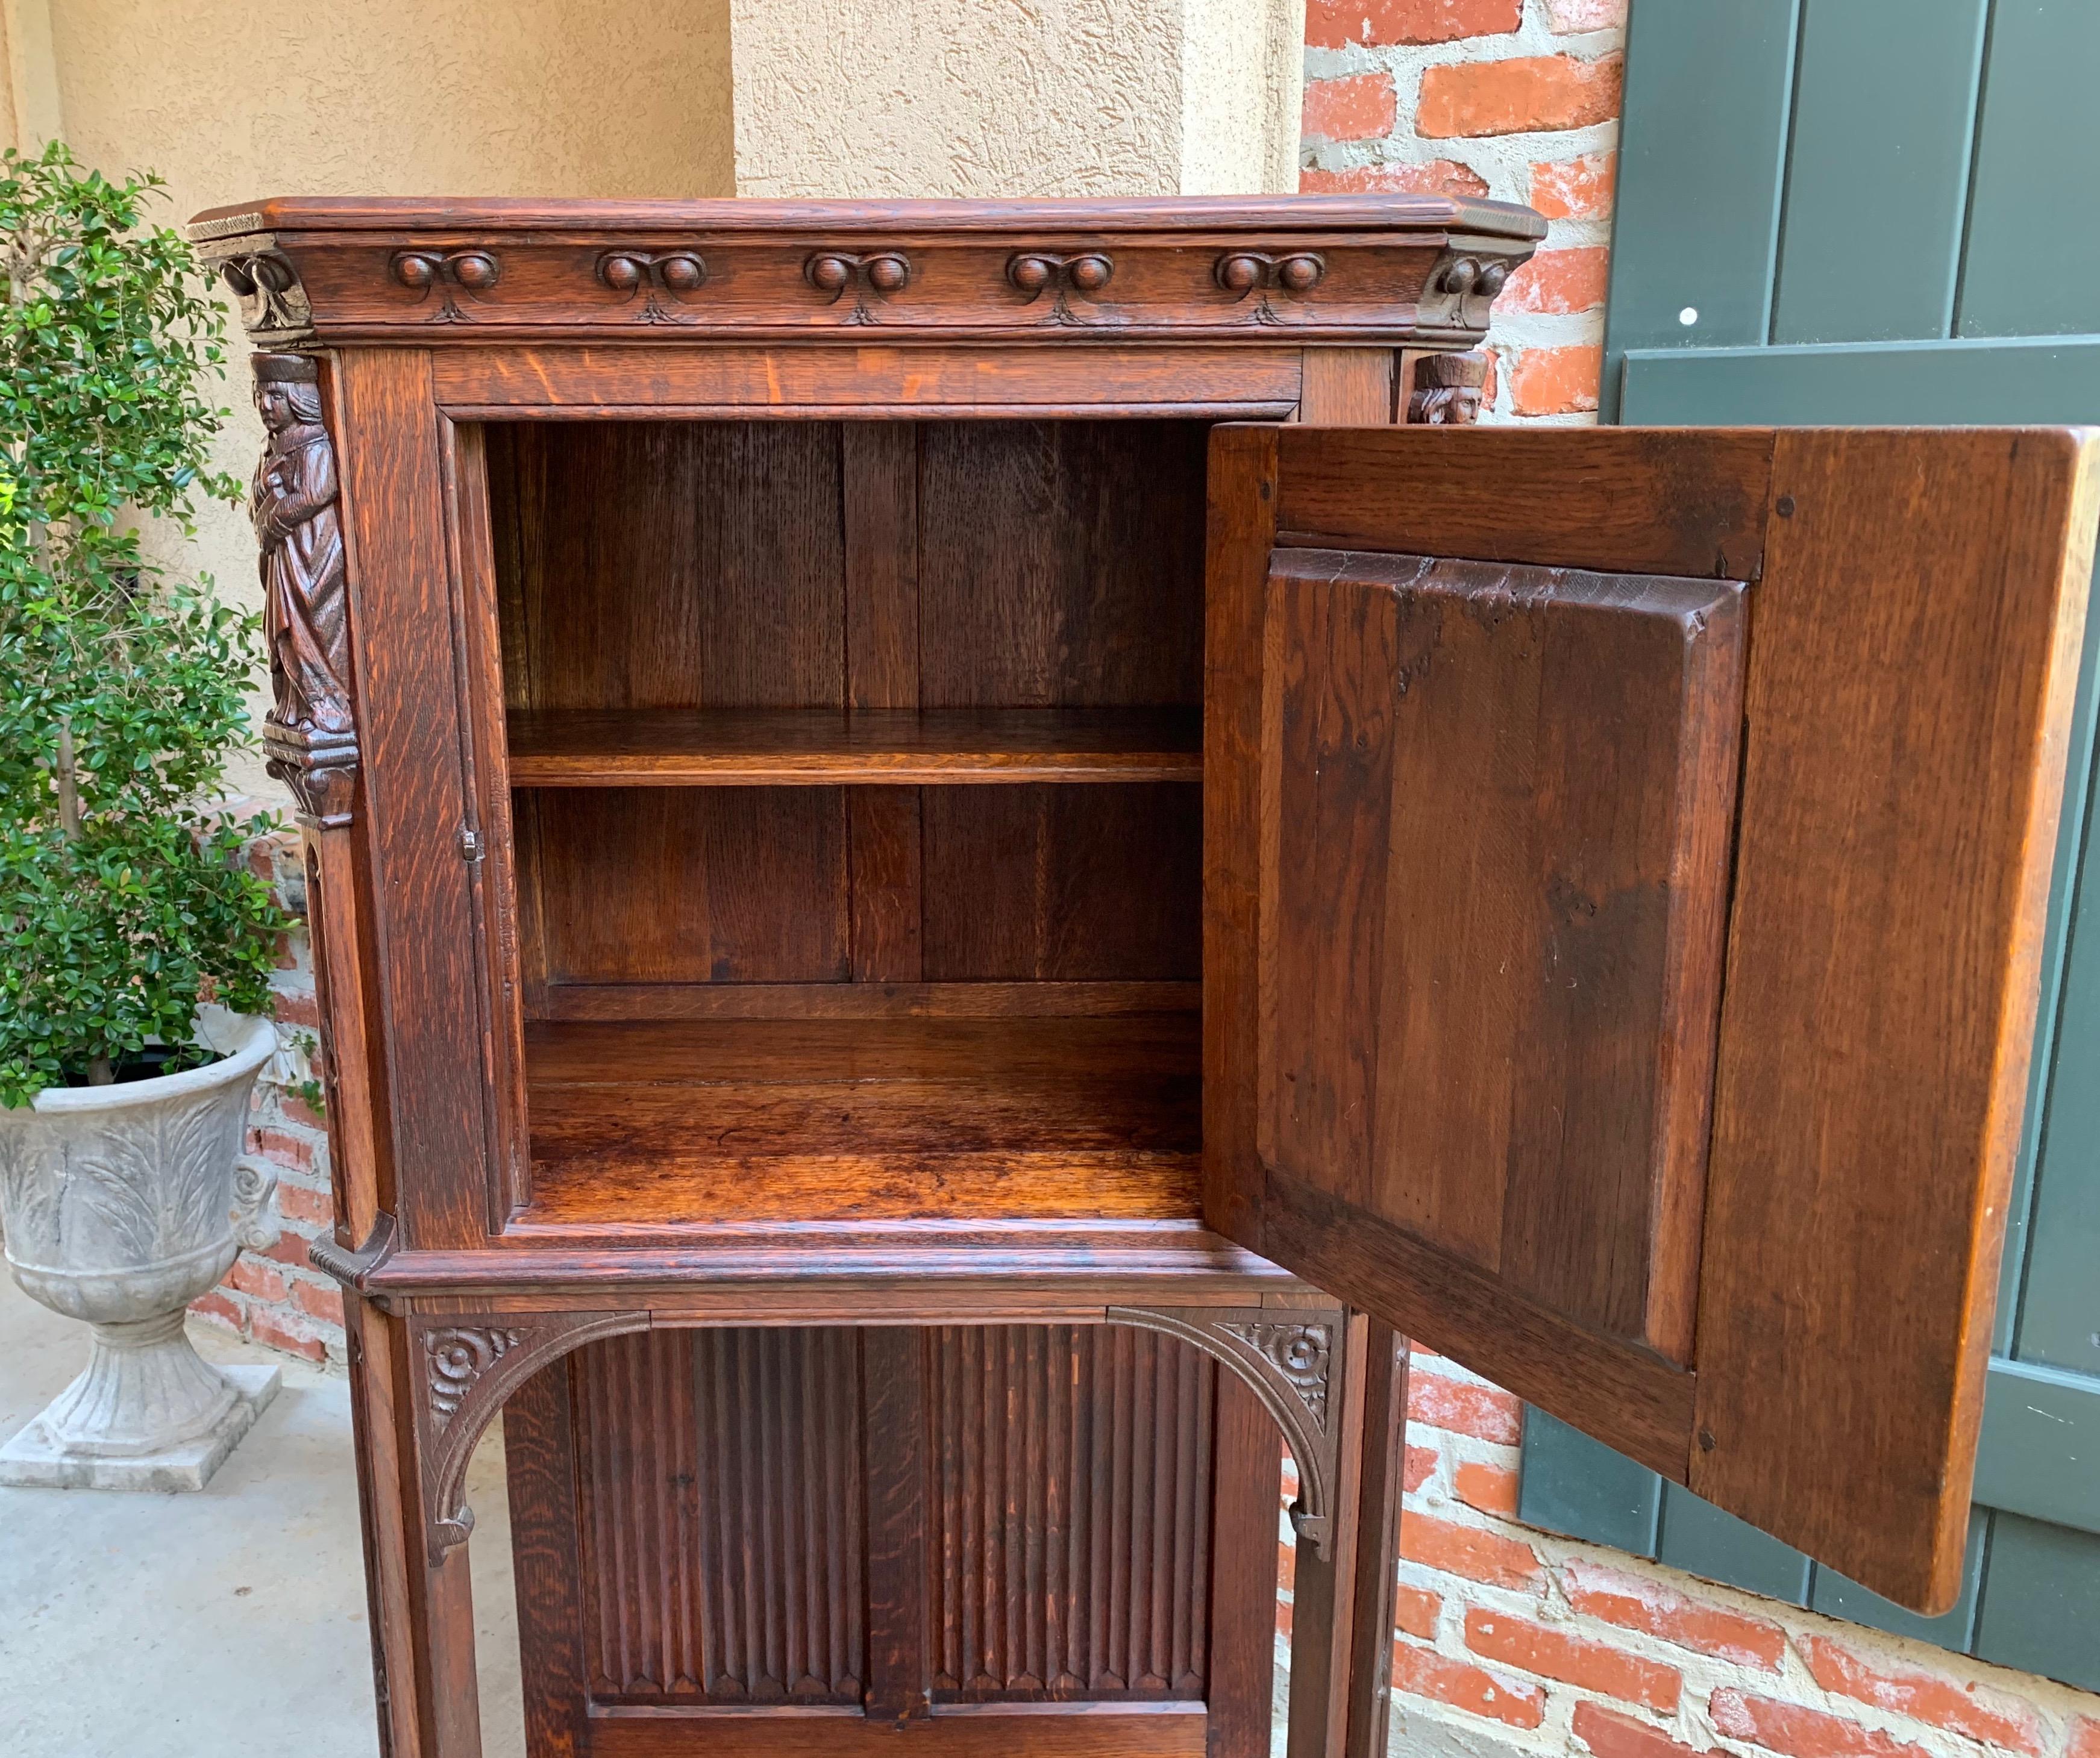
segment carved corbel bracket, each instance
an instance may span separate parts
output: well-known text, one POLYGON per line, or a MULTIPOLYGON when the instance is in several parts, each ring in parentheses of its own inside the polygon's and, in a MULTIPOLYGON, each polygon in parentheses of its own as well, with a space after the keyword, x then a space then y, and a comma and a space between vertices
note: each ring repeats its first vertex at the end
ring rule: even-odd
POLYGON ((521 1313, 411 1319, 409 1343, 429 1557, 434 1566, 449 1547, 464 1542, 472 1531, 473 1514, 463 1499, 466 1465, 481 1434, 508 1396, 541 1367, 589 1341, 650 1328, 647 1311, 543 1314, 521 1313))
POLYGON ((256 402, 268 436, 253 481, 249 509, 258 542, 273 703, 265 719, 267 770, 292 789, 305 818, 320 828, 338 827, 351 822, 359 760, 351 694, 346 553, 340 516, 339 485, 333 443, 325 426, 316 359, 298 354, 263 353, 253 356, 256 402))
POLYGON ((294 340, 311 333, 312 315, 308 298, 291 260, 266 240, 256 249, 254 240, 243 240, 249 248, 214 257, 220 275, 238 301, 244 328, 250 336, 273 340, 294 340))
POLYGON ((1179 1338, 1211 1355, 1247 1384, 1281 1427, 1297 1468, 1300 1493, 1290 1513, 1299 1537, 1315 1544, 1321 1558, 1330 1557, 1335 1491, 1339 1479, 1337 1400, 1343 1318, 1339 1309, 1110 1307, 1107 1321, 1149 1329, 1179 1338))
POLYGON ((817 253, 805 261, 804 274, 810 284, 828 296, 827 303, 836 305, 849 289, 854 290, 856 304, 846 321, 870 324, 877 321, 868 303, 868 293, 886 298, 902 292, 909 284, 913 269, 908 258, 900 250, 886 250, 864 255, 827 251, 817 253))
POLYGON ((1412 425, 1473 425, 1477 423, 1484 398, 1488 363, 1486 354, 1477 352, 1430 354, 1416 359, 1405 421, 1412 425))
POLYGON ((1529 255, 1513 258, 1454 245, 1444 250, 1424 283, 1417 306, 1418 322, 1425 328, 1462 329, 1484 333, 1489 324, 1492 301, 1502 291, 1511 273, 1529 255))

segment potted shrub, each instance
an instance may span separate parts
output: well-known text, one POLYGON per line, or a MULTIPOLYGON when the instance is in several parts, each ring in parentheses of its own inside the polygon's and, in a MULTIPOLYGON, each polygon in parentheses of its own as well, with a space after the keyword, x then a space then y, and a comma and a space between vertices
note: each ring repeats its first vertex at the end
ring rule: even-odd
POLYGON ((165 566, 141 537, 151 526, 188 538, 204 500, 237 499, 238 484, 210 467, 210 447, 227 413, 205 401, 207 381, 223 372, 223 319, 201 293, 188 244, 141 214, 157 179, 114 183, 78 167, 57 143, 38 157, 0 156, 0 249, 7 295, 0 316, 0 1223, 13 1276, 35 1299, 94 1327, 88 1368, 0 1453, 0 1482, 200 1487, 275 1385, 275 1369, 215 1369, 196 1355, 183 1332, 185 1305, 221 1279, 236 1255, 236 1167, 254 1079, 276 1046, 265 1011, 280 910, 243 853, 271 822, 218 804, 227 755, 249 736, 245 695, 257 659, 257 619, 216 601, 208 578, 165 566))

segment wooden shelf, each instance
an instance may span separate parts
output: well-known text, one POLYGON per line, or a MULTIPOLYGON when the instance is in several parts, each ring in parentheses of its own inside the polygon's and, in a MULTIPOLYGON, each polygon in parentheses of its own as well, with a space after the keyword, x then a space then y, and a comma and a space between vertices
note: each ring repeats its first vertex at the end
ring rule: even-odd
POLYGON ((1200 781, 1200 715, 1194 708, 896 711, 761 710, 513 711, 508 717, 510 780, 527 787, 874 785, 1200 781))
POLYGON ((1195 1014, 1074 1018, 537 1023, 526 1028, 532 1194, 521 1223, 599 1231, 760 1223, 1024 1218, 1193 1219, 1200 1214, 1200 1022, 1195 1014))

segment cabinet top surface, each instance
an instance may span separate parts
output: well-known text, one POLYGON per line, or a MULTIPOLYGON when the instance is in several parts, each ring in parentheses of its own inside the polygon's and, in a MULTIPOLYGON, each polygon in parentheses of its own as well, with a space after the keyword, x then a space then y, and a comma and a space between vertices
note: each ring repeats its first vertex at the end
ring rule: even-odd
POLYGON ((202 256, 239 297, 248 334, 268 346, 700 341, 957 341, 1303 342, 1469 347, 1485 333, 1492 299, 1545 233, 1544 219, 1520 205, 1430 195, 1012 201, 810 202, 282 197, 205 211, 189 228, 202 256))
POLYGON ((744 233, 906 230, 914 233, 1122 232, 1304 230, 1456 231, 1516 240, 1542 239, 1546 223, 1533 209, 1515 204, 1428 194, 1013 200, 805 200, 651 199, 603 200, 470 197, 280 196, 204 209, 189 224, 192 240, 202 243, 257 231, 487 232, 679 232, 744 233))

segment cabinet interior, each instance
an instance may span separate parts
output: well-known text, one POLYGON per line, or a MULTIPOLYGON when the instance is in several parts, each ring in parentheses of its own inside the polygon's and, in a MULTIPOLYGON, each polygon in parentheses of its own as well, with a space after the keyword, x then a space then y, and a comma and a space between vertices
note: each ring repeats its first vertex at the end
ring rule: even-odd
POLYGON ((611 1227, 823 1221, 1189 1219, 1199 1212, 1201 742, 1206 423, 1174 421, 757 421, 521 423, 485 430, 510 768, 531 1166, 524 1226, 611 1227))

